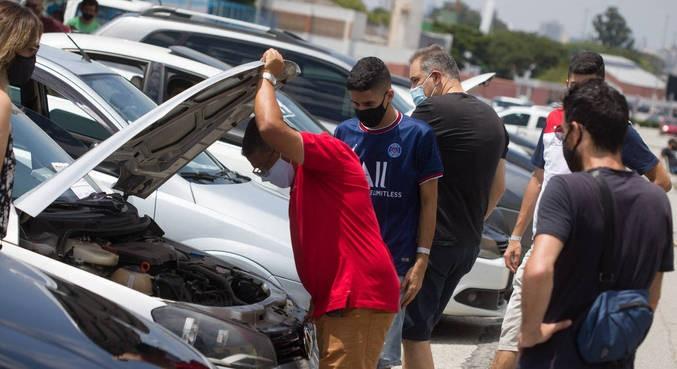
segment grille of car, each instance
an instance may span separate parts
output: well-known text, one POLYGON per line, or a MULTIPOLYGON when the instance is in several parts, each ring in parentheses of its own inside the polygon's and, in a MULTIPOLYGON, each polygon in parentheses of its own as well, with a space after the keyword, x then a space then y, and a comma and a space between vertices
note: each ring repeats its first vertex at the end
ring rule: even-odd
POLYGON ((278 362, 278 364, 283 364, 297 360, 309 358, 306 348, 306 336, 302 325, 297 327, 275 327, 264 332, 271 340, 275 349, 278 362))

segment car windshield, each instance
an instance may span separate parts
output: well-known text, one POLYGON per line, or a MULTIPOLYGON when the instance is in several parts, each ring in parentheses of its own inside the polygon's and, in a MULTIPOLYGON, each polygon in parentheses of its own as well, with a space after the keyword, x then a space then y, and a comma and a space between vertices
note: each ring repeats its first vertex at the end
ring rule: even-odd
MULTIPOLYGON (((16 165, 12 198, 16 199, 36 187, 41 183, 52 177, 55 173, 69 165, 73 160, 56 142, 24 114, 15 110, 11 116, 12 133, 16 165)), ((65 201, 76 201, 86 197, 93 192, 103 192, 89 177, 85 176, 58 198, 65 201)))
POLYGON ((156 107, 156 104, 122 76, 115 74, 97 74, 93 75, 85 75, 81 77, 84 82, 95 91, 124 119, 129 123, 133 122, 156 107))
POLYGON ((276 96, 282 112, 283 114, 283 118, 289 125, 298 130, 303 132, 320 133, 325 132, 323 126, 308 112, 285 94, 280 92, 277 92, 276 96))

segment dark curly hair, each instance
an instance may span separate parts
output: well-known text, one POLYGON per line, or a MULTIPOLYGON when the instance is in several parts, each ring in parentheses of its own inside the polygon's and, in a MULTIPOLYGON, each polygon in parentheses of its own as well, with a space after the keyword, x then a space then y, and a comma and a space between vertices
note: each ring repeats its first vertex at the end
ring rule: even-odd
POLYGON ((386 90, 391 87, 391 75, 386 65, 381 59, 374 57, 367 57, 359 60, 352 69, 347 79, 346 85, 348 90, 353 91, 365 91, 373 89, 386 90))

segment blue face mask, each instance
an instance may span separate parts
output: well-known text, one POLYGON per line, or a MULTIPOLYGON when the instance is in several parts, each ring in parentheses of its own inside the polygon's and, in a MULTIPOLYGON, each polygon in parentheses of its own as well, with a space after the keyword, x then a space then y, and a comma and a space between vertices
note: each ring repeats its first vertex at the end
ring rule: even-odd
MULTIPOLYGON (((418 106, 422 103, 429 97, 425 95, 425 94, 423 86, 428 79, 430 78, 431 74, 429 74, 426 78, 421 84, 416 87, 411 89, 410 93, 413 99, 415 105, 418 106)), ((433 92, 434 94, 434 89, 433 92)))

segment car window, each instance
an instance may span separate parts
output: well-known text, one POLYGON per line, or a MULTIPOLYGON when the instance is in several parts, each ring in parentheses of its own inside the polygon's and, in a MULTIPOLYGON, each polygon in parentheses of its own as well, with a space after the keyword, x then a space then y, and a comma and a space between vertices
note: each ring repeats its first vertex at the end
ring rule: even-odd
POLYGON ((186 33, 175 31, 158 31, 152 33, 144 38, 142 42, 164 47, 167 47, 179 44, 211 56, 231 65, 237 65, 261 59, 259 58, 267 48, 265 46, 219 37, 194 33, 186 33))
MULTIPOLYGON (((111 134, 106 128, 96 122, 93 117, 75 97, 67 98, 62 93, 39 82, 35 82, 39 89, 45 90, 47 101, 46 110, 41 113, 44 117, 51 120, 62 128, 87 142, 100 141, 108 138, 111 134)), ((22 105, 21 96, 21 91, 18 87, 11 86, 10 93, 13 102, 18 106, 22 105)))
POLYGON ((301 77, 288 82, 283 90, 313 115, 321 119, 333 122, 340 122, 352 118, 354 114, 351 98, 346 86, 346 81, 348 72, 313 58, 291 52, 287 52, 285 57, 298 63, 302 72, 301 77))
MULTIPOLYGON (((298 63, 302 71, 301 77, 291 81, 285 86, 284 90, 313 115, 321 119, 333 122, 340 122, 351 118, 354 114, 352 103, 346 85, 347 72, 332 65, 307 56, 289 51, 282 51, 286 58, 298 63)), ((238 65, 260 59, 267 47, 262 45, 214 36, 192 33, 184 33, 176 31, 157 31, 147 36, 141 41, 159 46, 166 47, 179 44, 196 50, 232 65, 238 65)))
POLYGON ((185 72, 177 69, 167 67, 165 70, 165 74, 163 102, 168 100, 205 79, 203 77, 185 72))
POLYGON ((511 113, 513 114, 508 114, 502 117, 503 122, 507 125, 522 126, 526 127, 528 124, 530 116, 529 114, 517 113, 511 113))
POLYGON ((90 52, 86 53, 93 59, 110 68, 128 80, 139 89, 143 89, 144 81, 148 67, 148 63, 143 61, 133 60, 127 58, 123 58, 111 55, 90 52))
MULTIPOLYGON (((16 161, 16 165, 12 198, 16 199, 53 176, 57 172, 70 164, 73 160, 56 144, 54 140, 33 123, 27 116, 19 113, 13 113, 12 118, 12 131, 16 161)), ((60 199, 73 200, 84 197, 93 192, 102 192, 90 178, 86 176, 61 195, 60 199)))
POLYGON ((546 125, 547 120, 546 117, 539 117, 537 121, 537 123, 536 127, 539 128, 544 128, 546 125))
POLYGON ((56 96, 48 95, 49 118, 64 129, 77 135, 100 141, 104 140, 110 136, 111 134, 84 110, 69 100, 56 96))
POLYGON ((155 103, 121 76, 116 74, 98 74, 94 75, 85 75, 81 77, 84 82, 95 91, 124 119, 129 123, 133 122, 156 107, 155 103))

